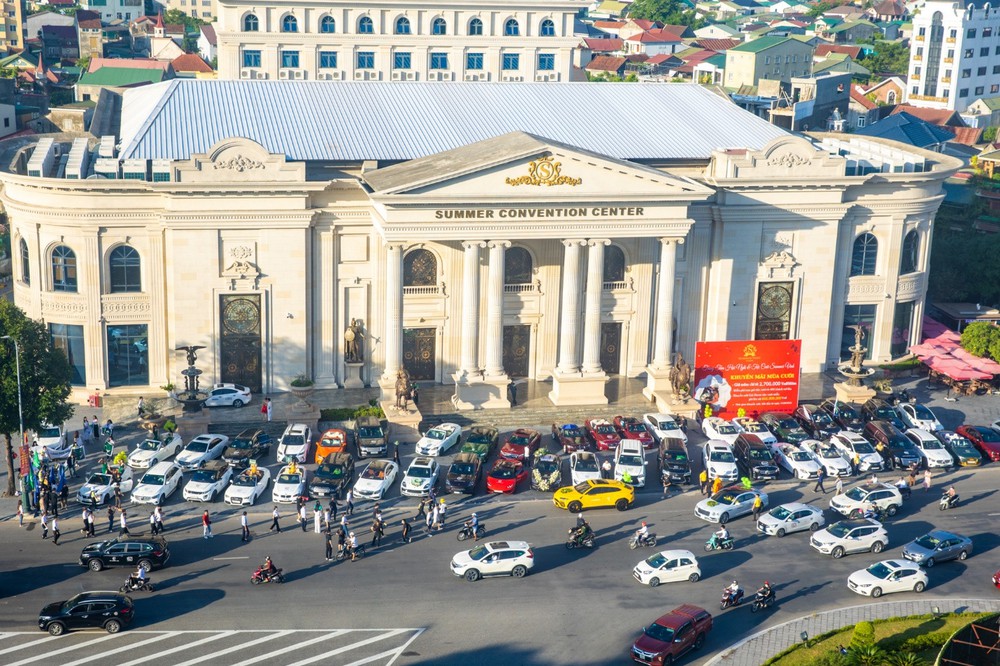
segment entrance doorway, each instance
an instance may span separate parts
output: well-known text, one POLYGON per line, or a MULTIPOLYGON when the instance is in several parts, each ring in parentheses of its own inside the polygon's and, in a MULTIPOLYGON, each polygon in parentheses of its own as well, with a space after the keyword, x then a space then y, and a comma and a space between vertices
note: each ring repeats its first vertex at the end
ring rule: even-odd
POLYGON ((436 381, 436 328, 408 328, 403 330, 403 364, 410 376, 411 380, 436 381))
POLYGON ((503 367, 507 375, 512 378, 520 378, 529 376, 530 364, 530 325, 503 326, 503 367))
POLYGON ((601 323, 601 338, 600 357, 602 369, 608 374, 619 374, 620 368, 622 326, 621 322, 601 323))
POLYGON ((221 366, 220 371, 221 382, 241 384, 258 394, 262 389, 261 337, 261 309, 260 296, 255 294, 248 295, 224 295, 220 297, 221 338, 220 343, 221 366))

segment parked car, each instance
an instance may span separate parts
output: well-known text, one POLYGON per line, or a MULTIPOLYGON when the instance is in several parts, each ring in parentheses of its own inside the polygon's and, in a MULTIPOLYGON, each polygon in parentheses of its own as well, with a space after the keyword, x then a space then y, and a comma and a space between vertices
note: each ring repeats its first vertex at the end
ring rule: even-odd
POLYGON ((534 567, 534 554, 529 543, 521 541, 495 541, 478 545, 467 551, 461 551, 453 557, 450 567, 453 574, 472 582, 488 576, 511 576, 517 578, 523 578, 534 567))
POLYGON ((907 468, 913 465, 919 466, 922 462, 922 457, 909 439, 889 421, 881 420, 868 421, 861 433, 876 449, 882 456, 886 464, 886 469, 897 467, 907 468))
POLYGON ((534 464, 531 473, 531 488, 535 490, 546 492, 556 490, 562 486, 562 461, 557 454, 546 454, 539 457, 534 464))
POLYGON ((672 664, 677 659, 687 653, 701 648, 713 626, 712 616, 705 610, 696 606, 685 604, 674 609, 643 629, 642 633, 633 643, 631 653, 633 661, 647 665, 657 665, 672 664))
POLYGON ((315 453, 315 464, 321 464, 330 454, 343 453, 347 451, 348 443, 347 434, 343 429, 327 429, 321 436, 316 444, 315 453))
POLYGON ((780 466, 786 469, 794 478, 804 480, 817 478, 821 466, 812 453, 801 449, 795 445, 783 443, 772 449, 780 466))
POLYGON ((535 430, 526 428, 519 428, 508 435, 507 439, 500 450, 500 457, 521 461, 526 464, 530 464, 531 459, 541 443, 541 436, 539 432, 535 430))
POLYGON ((528 478, 528 473, 523 463, 519 460, 503 458, 499 458, 486 476, 486 488, 489 493, 514 493, 519 483, 528 478))
POLYGON ((907 426, 900 417, 899 412, 891 405, 883 399, 873 398, 865 402, 861 410, 861 414, 866 423, 874 421, 887 421, 893 425, 897 430, 901 431, 905 430, 907 426))
POLYGON ((773 412, 766 412, 760 416, 760 420, 774 435, 779 441, 796 444, 800 443, 808 438, 808 434, 805 431, 793 417, 787 413, 773 412))
POLYGON ((427 430, 416 444, 415 451, 417 455, 434 457, 444 454, 451 448, 459 443, 461 434, 461 426, 455 423, 443 423, 427 430))
POLYGON ((940 431, 935 431, 934 435, 940 440, 947 450, 952 456, 956 465, 963 467, 969 467, 980 466, 982 463, 982 456, 969 439, 953 431, 942 430, 940 431))
POLYGON ((102 628, 110 634, 115 634, 131 624, 135 615, 134 605, 130 597, 117 592, 82 592, 67 600, 48 604, 39 612, 38 625, 42 631, 46 631, 53 636, 59 636, 68 631, 85 629, 102 628))
POLYGON ((388 455, 388 431, 382 421, 373 416, 363 416, 356 419, 353 434, 359 460, 369 456, 388 455))
POLYGON ((1000 432, 988 426, 963 425, 958 428, 956 432, 970 440, 977 450, 982 454, 983 458, 993 462, 1000 462, 1000 432))
MULTIPOLYGON (((65 450, 68 437, 66 437, 62 426, 43 423, 34 433, 33 441, 34 443, 32 448, 38 451, 40 455, 51 448, 61 452, 65 450)), ((65 455, 61 457, 69 457, 65 455)))
POLYGON ((281 503, 294 503, 300 498, 305 496, 308 479, 308 473, 306 469, 294 462, 281 468, 275 477, 272 492, 272 502, 276 504, 281 503))
POLYGON ((850 403, 842 402, 834 398, 828 398, 820 403, 820 409, 826 412, 843 431, 860 432, 863 427, 865 422, 858 410, 853 407, 850 403))
POLYGON ((561 488, 553 494, 553 502, 556 508, 567 510, 572 513, 578 513, 585 509, 613 507, 620 511, 624 511, 631 507, 635 499, 635 491, 633 487, 618 481, 599 479, 582 481, 574 486, 561 488))
POLYGON ((665 437, 660 440, 658 455, 658 465, 662 478, 668 478, 670 482, 691 483, 692 473, 690 461, 685 441, 678 438, 665 437))
POLYGON ((347 451, 329 453, 318 465, 309 484, 309 495, 316 498, 333 497, 338 499, 342 497, 354 481, 355 467, 354 457, 347 451))
POLYGON ((234 477, 224 496, 224 500, 226 504, 237 506, 253 506, 258 498, 263 496, 270 481, 271 475, 269 470, 264 467, 252 467, 244 470, 234 477))
POLYGON ((871 565, 865 569, 854 572, 848 577, 848 587, 856 593, 877 598, 887 593, 912 591, 918 593, 923 592, 928 583, 928 575, 916 565, 905 561, 895 560, 886 560, 871 565))
POLYGON ((768 507, 768 495, 759 489, 746 489, 741 485, 737 485, 726 488, 711 496, 698 502, 694 510, 695 516, 712 523, 725 524, 734 518, 751 513, 755 499, 759 496, 762 502, 763 509, 768 507))
POLYGON ((192 473, 182 492, 184 500, 191 501, 214 502, 217 496, 224 493, 231 479, 233 472, 232 468, 223 460, 212 460, 204 463, 192 473))
POLYGON ((480 462, 485 462, 490 454, 496 449, 499 438, 499 432, 497 428, 485 426, 474 426, 465 433, 465 440, 459 452, 470 452, 475 454, 479 458, 480 462))
POLYGON ((183 475, 182 470, 169 462, 160 462, 146 472, 132 490, 131 495, 131 501, 136 504, 147 504, 162 505, 180 486, 183 481, 183 475))
POLYGON ((943 444, 929 431, 912 427, 903 434, 912 442, 923 459, 923 466, 929 468, 948 468, 954 465, 953 457, 945 448, 943 444))
POLYGON ((177 454, 174 462, 179 467, 186 470, 193 470, 199 468, 203 462, 220 458, 227 447, 230 439, 224 435, 208 433, 199 435, 192 439, 181 452, 177 454))
POLYGON ((806 439, 800 445, 800 449, 813 455, 815 460, 823 467, 827 476, 834 478, 851 476, 851 466, 844 459, 840 452, 834 445, 811 439, 806 439))
POLYGON ((629 484, 635 487, 644 487, 646 479, 646 466, 643 446, 640 441, 623 439, 619 444, 614 455, 614 465, 613 472, 615 480, 622 481, 627 473, 630 478, 629 484))
POLYGON ((851 463, 856 454, 858 461, 858 472, 863 473, 884 470, 885 462, 882 456, 878 453, 873 445, 859 433, 851 431, 844 431, 830 437, 830 443, 838 449, 847 463, 851 463))
POLYGON ((413 459, 407 469, 401 482, 400 490, 402 495, 410 497, 420 497, 427 496, 436 485, 440 471, 440 467, 434 458, 421 456, 413 459))
POLYGON ((231 383, 216 383, 208 394, 203 404, 206 407, 215 407, 230 406, 235 408, 239 408, 251 402, 252 398, 252 392, 248 387, 231 383))
POLYGON ((356 482, 353 490, 354 498, 359 499, 382 500, 391 487, 398 473, 399 466, 394 462, 387 460, 373 460, 365 468, 356 482))
POLYGON ((807 530, 814 532, 825 525, 825 520, 822 510, 809 504, 797 503, 788 503, 776 507, 760 517, 757 523, 757 530, 764 534, 782 537, 789 533, 807 530))
POLYGON ((83 548, 79 560, 79 564, 96 572, 109 567, 141 567, 147 571, 164 567, 171 557, 166 539, 161 536, 150 536, 148 537, 121 537, 90 543, 83 548))
POLYGON ((115 475, 96 472, 90 475, 78 491, 77 498, 81 504, 93 504, 103 505, 114 499, 114 490, 116 482, 123 494, 130 492, 134 484, 133 470, 127 466, 123 466, 116 481, 115 475))
POLYGON ((743 433, 738 436, 734 448, 734 455, 739 466, 743 471, 745 475, 753 480, 763 479, 770 480, 777 479, 779 472, 779 468, 770 449, 755 435, 743 433))
POLYGON ((448 470, 445 481, 445 490, 450 493, 458 493, 473 494, 482 474, 482 459, 475 453, 464 451, 455 456, 448 470))
POLYGON ((262 461, 269 455, 273 439, 267 432, 258 428, 246 428, 230 441, 221 457, 228 462, 235 470, 241 470, 247 468, 251 461, 262 461))
POLYGON ((588 480, 601 479, 598 459, 593 453, 586 451, 577 451, 570 454, 570 463, 571 481, 574 486, 588 480))
POLYGON ((844 554, 864 552, 880 553, 888 543, 888 534, 880 522, 875 520, 862 518, 839 521, 814 533, 810 539, 810 545, 820 553, 827 554, 836 559, 841 558, 844 554))
POLYGON ((926 568, 931 568, 937 563, 953 559, 964 561, 972 553, 973 543, 971 539, 943 530, 934 530, 908 543, 903 549, 902 557, 926 568))
POLYGON ((899 404, 896 408, 901 418, 908 428, 914 428, 932 432, 939 430, 943 430, 943 426, 932 411, 927 407, 921 404, 904 402, 899 404))
POLYGON ((735 417, 732 422, 739 428, 741 432, 757 436, 763 443, 772 448, 778 444, 778 440, 770 430, 762 423, 750 417, 735 417))
POLYGON ((720 440, 711 440, 704 445, 703 452, 704 465, 710 479, 721 478, 725 481, 735 481, 739 476, 739 472, 735 457, 729 444, 720 440))
POLYGON ((655 587, 664 582, 677 582, 681 581, 696 582, 701 578, 701 570, 698 562, 694 554, 687 550, 666 550, 652 555, 637 564, 633 570, 633 577, 642 584, 655 587))
POLYGON ((308 425, 302 423, 288 424, 278 441, 277 452, 277 462, 284 463, 294 461, 305 464, 310 458, 309 454, 312 443, 312 431, 308 425))
POLYGON ((823 440, 828 439, 840 430, 829 414, 817 405, 801 404, 793 411, 793 416, 811 438, 823 440))
POLYGON ((644 448, 651 448, 655 446, 656 442, 652 434, 647 428, 643 422, 637 418, 628 416, 616 416, 613 423, 617 430, 622 440, 635 440, 640 442, 644 448))
POLYGON ((703 419, 701 426, 704 436, 711 440, 719 440, 724 441, 731 446, 734 445, 741 431, 739 427, 720 417, 713 416, 703 419))
POLYGON ((559 425, 553 423, 551 434, 553 444, 557 447, 565 454, 569 454, 579 450, 586 450, 588 445, 584 430, 577 425, 568 423, 559 425))
POLYGON ((612 423, 604 419, 589 419, 584 422, 585 432, 591 441, 596 451, 607 451, 614 450, 620 441, 620 437, 612 423))
POLYGON ((684 440, 685 444, 688 440, 687 435, 677 421, 672 415, 663 413, 647 413, 643 415, 643 420, 654 436, 658 441, 667 437, 684 440))
POLYGON ((881 483, 871 487, 863 486, 855 486, 832 498, 828 503, 831 509, 847 517, 860 518, 871 504, 875 504, 889 516, 894 516, 902 505, 903 499, 899 489, 895 485, 881 483))

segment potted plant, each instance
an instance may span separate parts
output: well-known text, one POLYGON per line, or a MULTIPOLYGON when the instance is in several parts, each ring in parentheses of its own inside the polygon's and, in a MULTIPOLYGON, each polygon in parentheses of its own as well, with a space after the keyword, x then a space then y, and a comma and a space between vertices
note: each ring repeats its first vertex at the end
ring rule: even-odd
POLYGON ((311 396, 314 390, 314 381, 305 374, 300 374, 293 379, 290 383, 290 387, 291 391, 300 402, 305 402, 308 397, 311 396))

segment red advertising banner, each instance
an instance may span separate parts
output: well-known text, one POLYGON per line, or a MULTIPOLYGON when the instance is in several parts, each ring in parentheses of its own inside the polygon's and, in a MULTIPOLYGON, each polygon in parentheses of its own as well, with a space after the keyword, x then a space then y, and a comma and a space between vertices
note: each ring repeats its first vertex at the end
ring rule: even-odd
POLYGON ((703 405, 710 404, 715 415, 728 419, 743 415, 753 417, 768 411, 792 412, 798 405, 801 340, 752 340, 745 341, 696 342, 694 398, 703 405))

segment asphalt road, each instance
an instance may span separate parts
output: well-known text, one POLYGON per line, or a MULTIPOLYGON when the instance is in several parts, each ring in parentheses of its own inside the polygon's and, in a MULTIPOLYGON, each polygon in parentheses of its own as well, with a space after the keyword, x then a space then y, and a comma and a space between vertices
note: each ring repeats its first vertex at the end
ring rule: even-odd
MULTIPOLYGON (((358 562, 329 563, 324 560, 322 536, 295 527, 285 506, 282 534, 267 534, 271 505, 258 503, 252 514, 254 539, 242 545, 237 511, 218 503, 210 507, 215 517, 215 538, 201 538, 201 505, 184 503, 177 492, 166 508, 167 535, 173 556, 168 568, 151 574, 158 591, 134 595, 138 618, 131 630, 112 638, 100 631, 50 639, 35 624, 39 608, 84 590, 118 589, 126 570, 91 572, 76 564, 80 548, 91 540, 79 534, 79 513, 72 504, 59 547, 41 539, 37 526, 19 529, 15 519, 0 523, 4 552, 0 591, 0 660, 40 664, 141 663, 145 666, 182 663, 465 664, 627 664, 630 644, 642 626, 681 602, 702 605, 715 615, 715 625, 703 652, 684 661, 697 664, 748 633, 819 610, 870 602, 846 589, 847 575, 877 560, 899 555, 902 544, 936 526, 973 537, 976 553, 964 563, 948 562, 931 569, 926 598, 992 595, 988 580, 997 568, 997 498, 1000 464, 973 470, 959 469, 937 477, 932 492, 917 491, 888 526, 890 545, 883 555, 859 554, 833 560, 809 548, 807 532, 779 538, 756 536, 749 516, 732 520, 729 527, 738 541, 735 551, 704 553, 702 546, 715 527, 693 516, 697 487, 663 500, 660 487, 644 488, 634 509, 592 511, 587 516, 598 535, 598 547, 591 551, 567 551, 562 543, 574 517, 556 509, 543 494, 522 490, 512 497, 452 497, 447 530, 429 537, 422 526, 415 530, 413 544, 398 544, 400 517, 415 514, 416 500, 391 498, 381 505, 390 526, 382 547, 358 562), (456 541, 454 527, 474 509, 494 539, 520 539, 534 544, 536 567, 525 579, 493 578, 470 584, 450 574, 449 558, 464 546, 456 541), (654 589, 639 585, 631 576, 632 567, 653 550, 629 551, 626 539, 642 520, 649 521, 663 548, 687 548, 698 555, 704 577, 699 583, 668 583, 654 589), (734 577, 751 590, 767 578, 777 587, 778 607, 755 616, 745 607, 719 612, 720 591, 734 577), (250 586, 249 574, 269 554, 288 576, 285 585, 250 586), (958 509, 940 513, 938 485, 956 483, 964 500, 958 509)), ((812 492, 812 484, 784 480, 767 485, 771 506, 790 501, 814 502, 825 508, 828 498, 812 492)), ((358 502, 352 527, 362 536, 368 535, 372 505, 358 502)))

